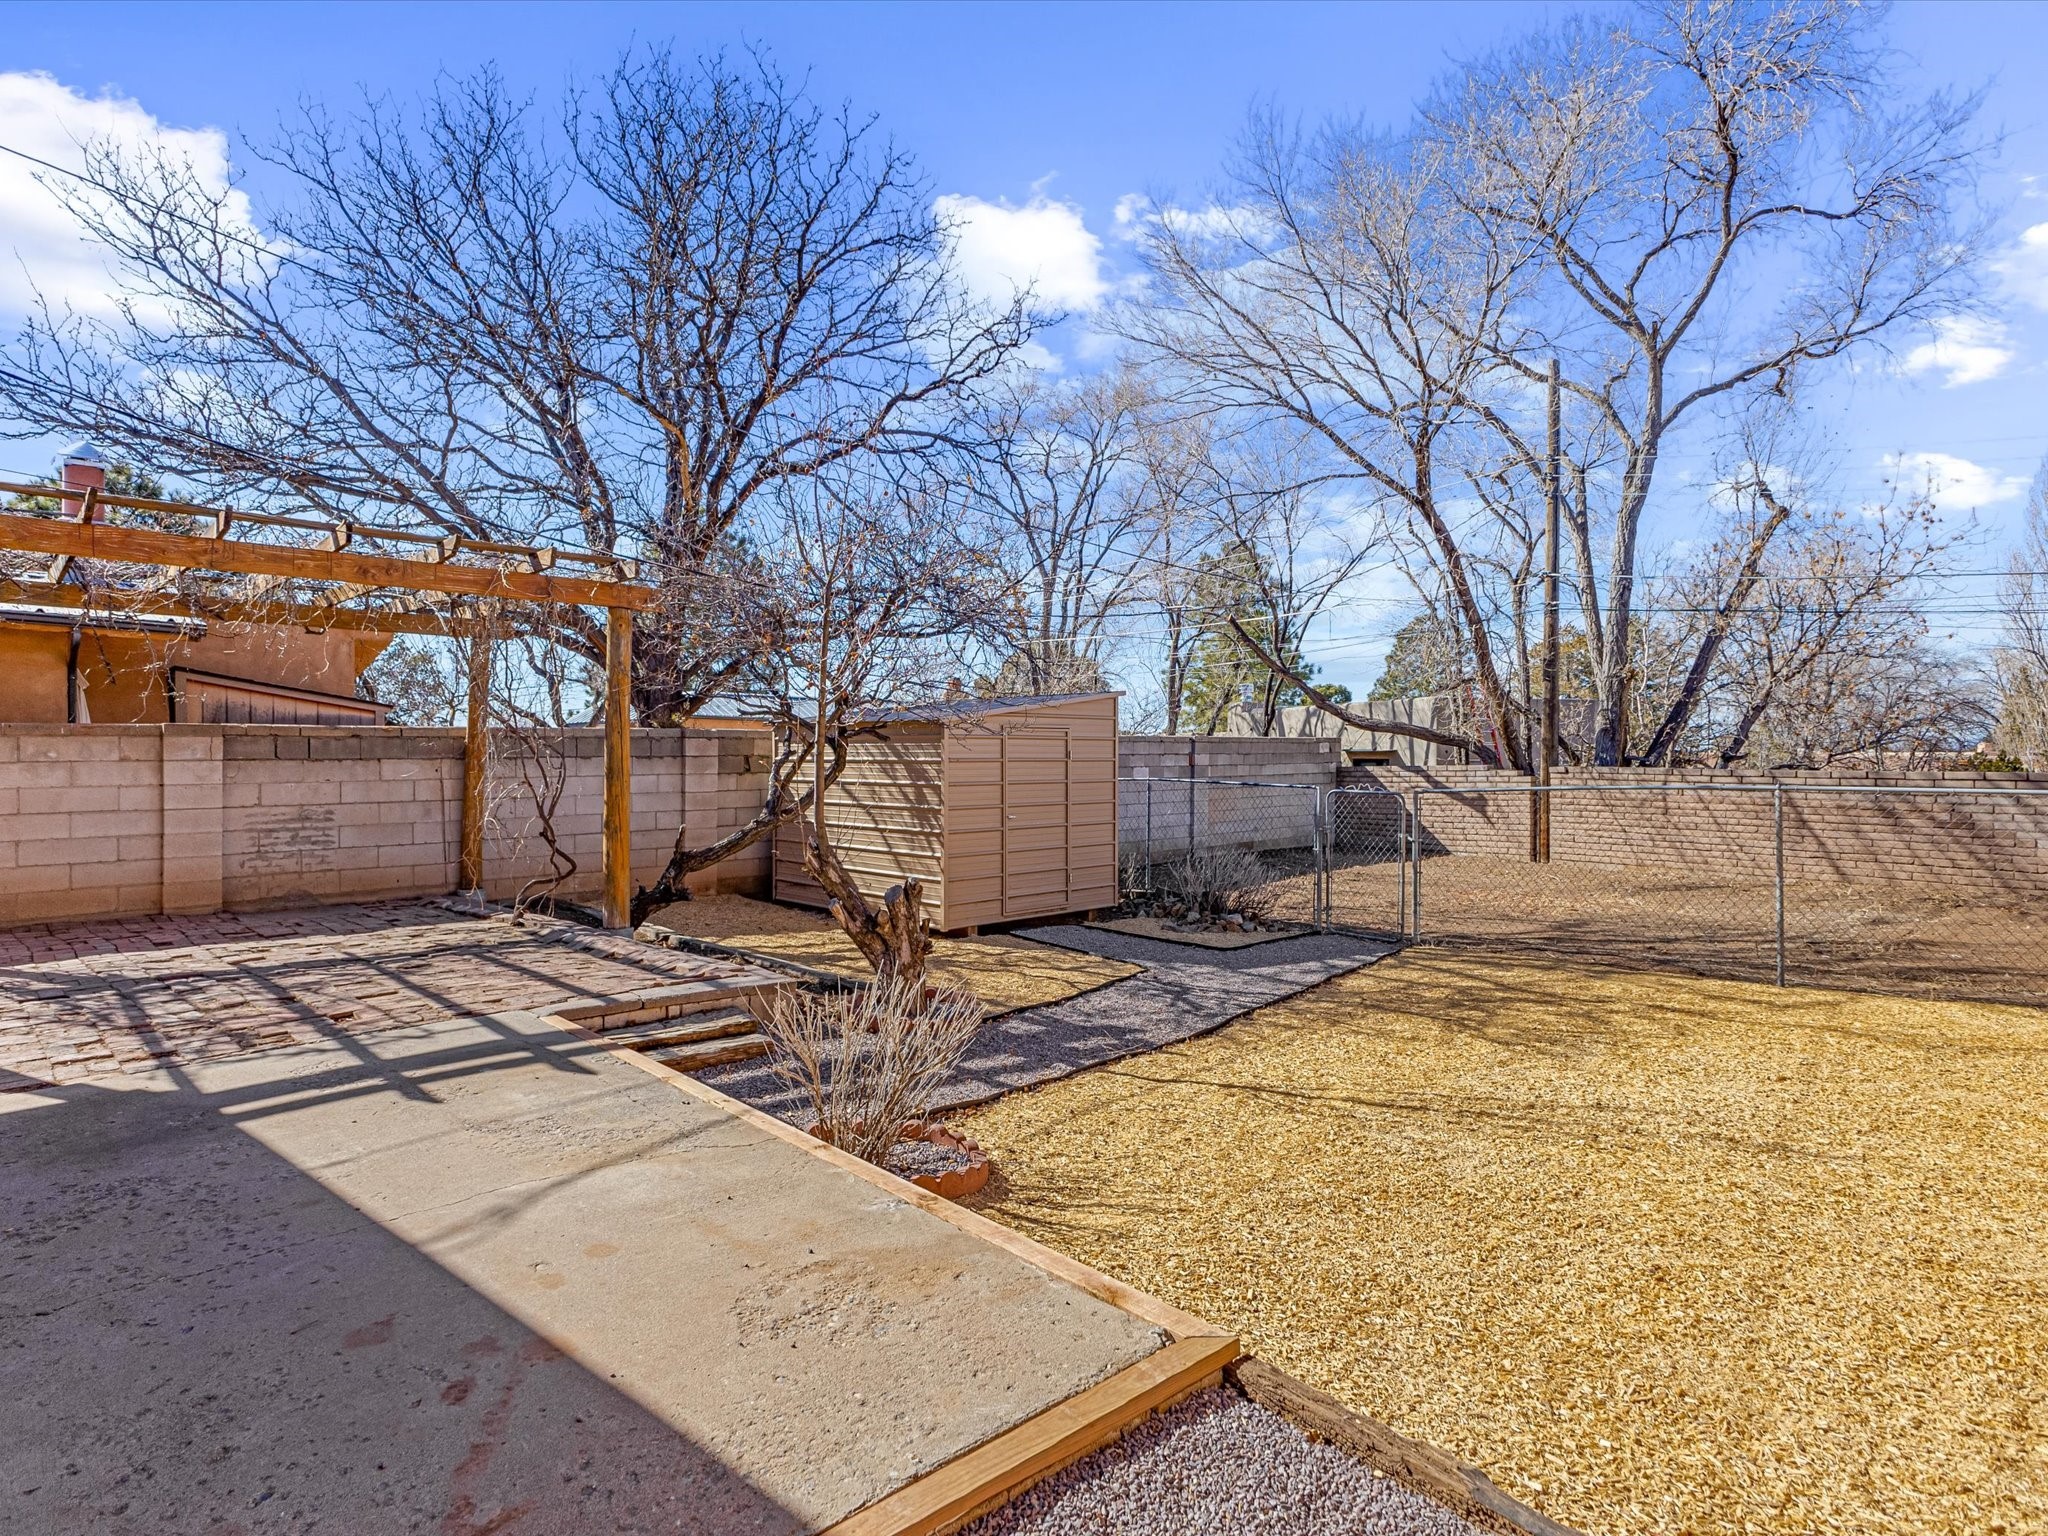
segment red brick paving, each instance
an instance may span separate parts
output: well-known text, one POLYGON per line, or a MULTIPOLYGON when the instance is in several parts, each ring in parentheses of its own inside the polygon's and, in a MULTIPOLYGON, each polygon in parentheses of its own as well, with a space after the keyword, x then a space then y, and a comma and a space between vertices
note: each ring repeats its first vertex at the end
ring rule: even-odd
POLYGON ((618 996, 704 977, 737 974, 739 968, 563 923, 530 918, 517 928, 503 918, 475 919, 430 902, 392 902, 287 912, 133 919, 0 931, 0 1091, 25 1090, 197 1060, 499 1011, 543 1009, 571 998, 618 996))

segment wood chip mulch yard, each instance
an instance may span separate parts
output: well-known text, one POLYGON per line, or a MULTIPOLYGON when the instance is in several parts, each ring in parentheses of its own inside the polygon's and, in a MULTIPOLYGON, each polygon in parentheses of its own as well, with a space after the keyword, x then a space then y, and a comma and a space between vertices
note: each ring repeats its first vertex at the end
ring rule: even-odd
MULTIPOLYGON (((1138 966, 1000 934, 968 938, 936 938, 929 970, 934 979, 965 987, 983 999, 991 1015, 1058 1002, 1136 973, 1138 966)), ((872 973, 849 938, 822 915, 726 893, 671 905, 650 917, 651 923, 694 938, 710 940, 864 980, 872 973)))
POLYGON ((2048 1011, 1794 989, 1418 948, 1274 1006, 1215 1034, 1001 1100, 960 1120, 1000 1168, 979 1209, 1114 1275, 1241 1332, 1247 1348, 1359 1409, 1480 1466, 1507 1492, 1589 1533, 2013 1533, 2048 1529, 2048 1011))

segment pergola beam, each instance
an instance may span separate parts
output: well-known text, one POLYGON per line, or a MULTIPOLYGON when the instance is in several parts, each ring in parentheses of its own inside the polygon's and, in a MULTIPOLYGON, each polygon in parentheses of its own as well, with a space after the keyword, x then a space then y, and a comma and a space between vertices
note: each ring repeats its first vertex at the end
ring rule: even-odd
MULTIPOLYGON (((461 550, 512 557, 502 566, 465 565, 440 557, 446 543, 420 534, 406 538, 434 546, 436 559, 363 553, 353 543, 395 537, 395 532, 353 526, 347 548, 323 548, 167 533, 158 530, 71 521, 13 511, 0 513, 0 548, 113 563, 205 569, 260 577, 292 578, 464 596, 637 610, 654 606, 654 589, 639 583, 559 574, 559 569, 541 569, 540 552, 529 547, 460 540, 461 550)), ((321 528, 325 544, 338 542, 333 530, 345 526, 236 513, 236 523, 261 522, 321 528)), ((46 488, 0 485, 0 493, 53 494, 46 488)), ((183 508, 188 515, 207 515, 211 508, 183 508)), ((584 563, 601 563, 598 557, 579 556, 584 563)), ((107 505, 126 499, 108 497, 107 505)))

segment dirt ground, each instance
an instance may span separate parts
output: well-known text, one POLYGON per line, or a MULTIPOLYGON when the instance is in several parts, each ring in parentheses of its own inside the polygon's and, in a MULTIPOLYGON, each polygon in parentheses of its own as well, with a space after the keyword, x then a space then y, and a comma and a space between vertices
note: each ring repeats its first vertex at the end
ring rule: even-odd
MULTIPOLYGON (((1525 860, 1461 855, 1424 859, 1421 936, 1428 942, 1524 947, 1557 957, 1741 979, 1770 980, 1775 967, 1775 892, 1768 876, 1747 882, 1670 868, 1561 862, 1537 866, 1525 860)), ((1786 890, 1787 978, 1794 983, 1876 990, 1926 997, 2048 1004, 2048 909, 2018 900, 2002 905, 1959 899, 1928 885, 1795 881, 1786 890)), ((1342 866, 1332 872, 1330 897, 1333 920, 1374 930, 1399 931, 1402 890, 1395 862, 1342 866)), ((1306 886, 1306 876, 1284 881, 1306 886)))
MULTIPOLYGON (((1057 1002, 1136 973, 1139 967, 1000 934, 971 938, 937 938, 929 971, 935 978, 962 986, 984 999, 991 1015, 1057 1002)), ((718 895, 675 904, 651 916, 650 922, 685 935, 732 945, 844 975, 864 977, 871 973, 851 941, 823 915, 733 895, 718 895)))
POLYGON ((1444 950, 1413 950, 1194 1041, 997 1102, 962 1122, 994 1152, 1001 1173, 981 1205, 993 1217, 1242 1333, 1247 1348, 1397 1428, 1452 1450, 1555 1519, 1598 1533, 2016 1533, 2048 1528, 2048 1011, 1745 984, 1444 950))

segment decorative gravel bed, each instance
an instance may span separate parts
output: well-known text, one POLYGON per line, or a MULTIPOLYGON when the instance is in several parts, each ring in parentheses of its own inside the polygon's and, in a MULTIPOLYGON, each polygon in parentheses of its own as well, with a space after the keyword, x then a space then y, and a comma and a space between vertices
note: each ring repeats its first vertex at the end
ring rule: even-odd
MULTIPOLYGON (((1311 934, 1240 950, 1209 950, 1075 925, 1024 930, 1019 936, 1049 946, 1142 967, 1138 974, 1056 1004, 1013 1012, 991 1020, 933 1108, 940 1111, 980 1103, 1014 1089, 1047 1082, 1209 1032, 1241 1015, 1378 960, 1390 951, 1387 944, 1341 934, 1311 934)), ((699 1074, 700 1080, 784 1118, 799 1119, 807 1109, 797 1092, 778 1081, 760 1060, 699 1074)))
POLYGON ((966 1536, 1364 1536, 1476 1536, 1473 1527, 1433 1502, 1402 1487, 1335 1447, 1311 1441, 1287 1420, 1221 1387, 1207 1389, 1036 1486, 1008 1505, 966 1528, 966 1536))
POLYGON ((976 1209, 1238 1333, 1250 1351, 1394 1429, 1452 1452, 1549 1517, 1598 1534, 1963 1536, 2048 1530, 2048 1011, 1769 986, 1414 948, 1207 1037, 1006 1099, 959 1118, 1001 1169, 976 1209))

